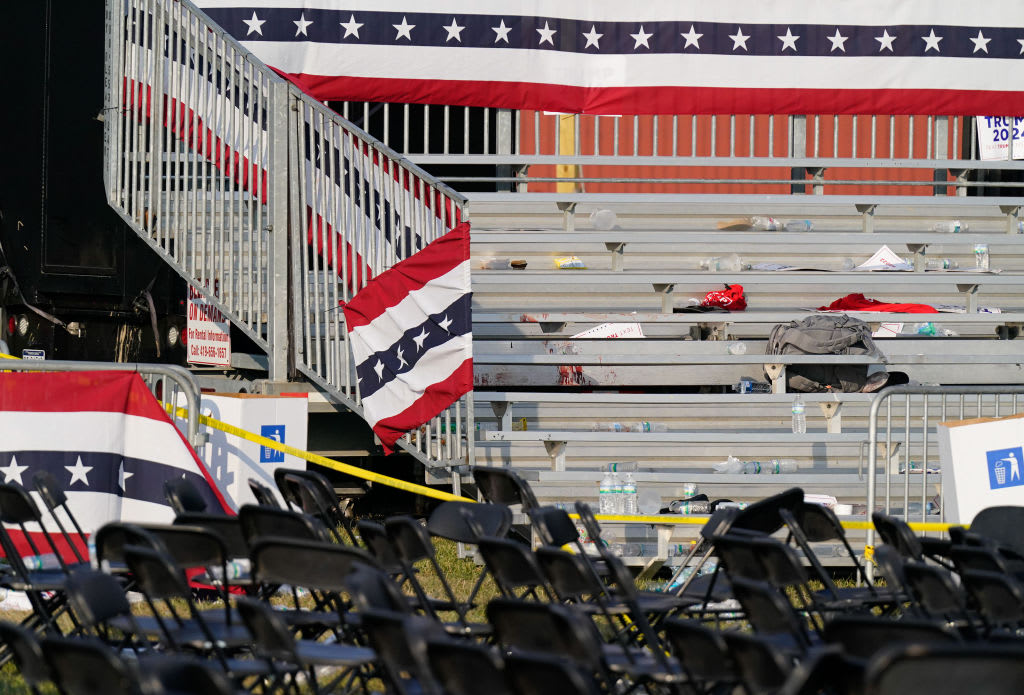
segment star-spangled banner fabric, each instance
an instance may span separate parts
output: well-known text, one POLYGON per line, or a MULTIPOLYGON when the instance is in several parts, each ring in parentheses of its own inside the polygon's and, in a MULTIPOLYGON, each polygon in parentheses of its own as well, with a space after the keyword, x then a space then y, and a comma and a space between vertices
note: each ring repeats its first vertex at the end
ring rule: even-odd
POLYGON ((322 100, 354 100, 482 106, 602 114, 713 113, 839 113, 973 115, 979 112, 1024 115, 1024 4, 1018 0, 900 0, 844 0, 840 2, 737 0, 651 0, 638 4, 613 0, 542 0, 482 3, 474 0, 437 0, 429 4, 401 0, 197 0, 197 5, 258 57, 322 100))
POLYGON ((343 309, 366 420, 389 454, 400 436, 428 421, 472 389, 472 360, 470 242, 469 223, 464 222, 411 256, 372 279, 343 309))
MULTIPOLYGON (((164 497, 163 486, 166 479, 184 477, 193 483, 207 501, 208 509, 233 513, 207 470, 137 373, 126 372, 75 372, 67 373, 0 373, 0 473, 3 483, 16 483, 28 490, 34 489, 33 476, 44 470, 54 476, 67 496, 69 507, 88 535, 107 522, 171 523, 175 515, 164 497)), ((34 554, 24 538, 8 529, 21 554, 34 554)), ((57 528, 42 502, 36 498, 48 528, 57 528)), ((75 559, 62 541, 59 550, 67 560, 75 559)))

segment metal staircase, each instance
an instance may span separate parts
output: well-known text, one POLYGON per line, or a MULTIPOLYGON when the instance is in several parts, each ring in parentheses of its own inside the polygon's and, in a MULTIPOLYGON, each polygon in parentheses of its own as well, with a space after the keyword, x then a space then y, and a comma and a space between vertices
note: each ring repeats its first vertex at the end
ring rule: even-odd
MULTIPOLYGON (((186 0, 108 0, 106 7, 105 183, 110 205, 190 284, 199 290, 268 355, 270 379, 306 378, 361 416, 362 411, 340 307, 371 278, 449 230, 462 216, 466 199, 276 75, 186 0)), ((458 465, 473 457, 463 438, 473 432, 471 395, 398 444, 431 468, 458 465)))

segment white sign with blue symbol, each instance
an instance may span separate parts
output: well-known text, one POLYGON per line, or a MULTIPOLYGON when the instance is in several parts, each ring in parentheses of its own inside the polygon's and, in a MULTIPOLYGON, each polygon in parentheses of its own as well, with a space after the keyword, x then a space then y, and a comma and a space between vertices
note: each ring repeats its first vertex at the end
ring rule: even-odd
POLYGON ((977 513, 987 507, 1006 505, 1024 506, 1024 414, 1001 418, 987 418, 941 423, 938 429, 941 467, 944 522, 969 524, 977 513))
MULTIPOLYGON (((281 444, 285 444, 285 425, 278 425, 262 425, 260 432, 261 436, 271 439, 281 444)), ((261 446, 260 451, 260 462, 265 463, 284 462, 285 458, 285 454, 281 451, 265 446, 261 446)))

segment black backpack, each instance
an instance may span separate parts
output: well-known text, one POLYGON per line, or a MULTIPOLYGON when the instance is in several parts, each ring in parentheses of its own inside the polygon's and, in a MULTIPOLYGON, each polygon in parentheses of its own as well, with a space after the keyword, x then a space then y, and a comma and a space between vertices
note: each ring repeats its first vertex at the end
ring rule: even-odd
MULTIPOLYGON (((798 321, 777 325, 771 330, 765 354, 854 355, 871 355, 878 356, 882 354, 872 339, 870 327, 863 321, 841 314, 815 314, 798 321)), ((867 382, 868 365, 791 365, 786 368, 787 390, 803 392, 820 392, 828 390, 844 392, 859 392, 867 382)))

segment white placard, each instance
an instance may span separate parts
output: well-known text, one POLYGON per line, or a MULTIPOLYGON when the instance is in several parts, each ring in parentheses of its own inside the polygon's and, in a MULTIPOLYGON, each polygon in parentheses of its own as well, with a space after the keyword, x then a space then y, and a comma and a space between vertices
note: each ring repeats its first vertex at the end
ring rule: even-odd
POLYGON ((642 327, 639 323, 605 323, 572 336, 572 338, 645 338, 642 327))
POLYGON ((1024 413, 997 419, 989 418, 939 423, 939 451, 942 470, 944 521, 969 525, 977 513, 986 507, 1004 505, 1023 506, 1024 499, 1024 413))
POLYGON ((187 323, 186 332, 187 362, 197 364, 231 367, 230 325, 219 309, 206 301, 203 294, 190 285, 188 291, 187 323))
POLYGON ((857 271, 885 271, 889 270, 898 271, 908 271, 913 269, 912 265, 908 263, 894 252, 887 245, 883 245, 872 257, 854 269, 857 271))
POLYGON ((981 160, 1006 160, 1010 141, 1013 141, 1013 159, 1024 159, 1024 117, 976 116, 980 156, 981 160))

